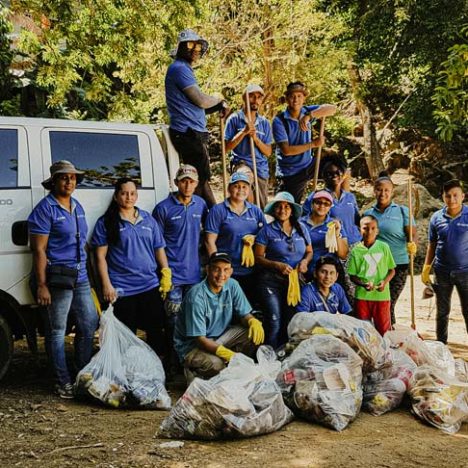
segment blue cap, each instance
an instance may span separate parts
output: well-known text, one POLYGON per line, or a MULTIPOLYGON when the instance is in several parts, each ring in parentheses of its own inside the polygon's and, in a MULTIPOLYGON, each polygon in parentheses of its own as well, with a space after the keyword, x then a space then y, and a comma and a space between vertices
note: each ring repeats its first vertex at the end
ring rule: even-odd
POLYGON ((231 175, 228 186, 229 185, 230 185, 240 181, 245 182, 250 185, 250 180, 247 174, 240 172, 235 172, 231 175))

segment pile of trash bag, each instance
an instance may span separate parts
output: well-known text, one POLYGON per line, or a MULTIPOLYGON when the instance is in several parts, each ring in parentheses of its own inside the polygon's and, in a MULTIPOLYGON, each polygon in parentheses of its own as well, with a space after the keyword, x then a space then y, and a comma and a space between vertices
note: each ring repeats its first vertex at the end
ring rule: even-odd
POLYGON ((76 378, 75 389, 77 396, 87 396, 113 408, 128 407, 155 409, 169 409, 171 405, 171 400, 165 387, 165 374, 161 361, 154 351, 114 316, 113 310, 109 309, 101 317, 99 332, 100 350, 79 373, 76 378))
POLYGON ((283 361, 281 373, 277 376, 277 381, 282 391, 286 404, 299 416, 310 421, 317 422, 338 431, 345 429, 349 423, 355 419, 360 411, 362 400, 362 359, 345 343, 331 335, 315 335, 299 343, 290 356, 283 361))
POLYGON ((391 364, 390 355, 387 345, 381 336, 371 323, 341 314, 331 314, 327 312, 301 312, 294 315, 288 326, 288 334, 289 340, 280 354, 286 356, 292 352, 300 342, 314 335, 328 334, 334 336, 350 346, 362 359, 364 372, 373 372, 391 364))
POLYGON ((409 383, 409 392, 412 402, 412 407, 414 412, 418 417, 432 425, 448 433, 456 433, 460 428, 463 422, 468 420, 468 384, 447 373, 442 370, 431 365, 422 365, 416 369, 409 383))
POLYGON ((258 365, 249 357, 237 352, 227 367, 217 375, 208 380, 195 378, 161 424, 159 435, 168 438, 200 439, 209 440, 244 438, 274 432, 292 420, 293 414, 285 404, 275 378, 281 367, 272 348, 267 346, 261 346, 257 352, 258 365))
POLYGON ((413 360, 409 356, 399 349, 391 349, 392 365, 381 370, 366 375, 364 381, 363 390, 364 394, 363 409, 375 416, 384 414, 399 407, 409 386, 409 382, 417 367, 413 360))

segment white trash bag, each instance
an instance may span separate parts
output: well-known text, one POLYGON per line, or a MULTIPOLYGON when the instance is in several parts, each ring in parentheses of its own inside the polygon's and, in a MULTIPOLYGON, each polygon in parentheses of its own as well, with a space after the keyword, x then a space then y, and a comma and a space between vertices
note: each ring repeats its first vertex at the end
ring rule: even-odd
POLYGON ((457 433, 463 422, 468 421, 468 383, 460 381, 454 376, 450 375, 442 370, 430 365, 424 365, 417 368, 409 383, 409 392, 412 402, 412 407, 415 414, 423 420, 447 433, 457 433))
POLYGON ((319 335, 328 334, 334 336, 349 345, 363 360, 363 368, 364 372, 372 372, 391 365, 390 354, 388 348, 381 336, 371 323, 341 314, 331 314, 327 312, 299 312, 294 315, 287 328, 289 341, 284 347, 284 351, 287 356, 300 342, 314 335, 319 335))
POLYGON ((237 352, 227 367, 217 375, 208 380, 195 378, 161 425, 159 435, 168 438, 200 439, 209 440, 243 438, 270 433, 278 430, 292 420, 293 415, 284 402, 275 378, 280 369, 280 364, 276 359, 274 351, 269 346, 261 346, 257 352, 258 365, 249 357, 237 352))
POLYGON ((277 377, 277 381, 281 389, 287 405, 299 416, 310 421, 317 422, 339 431, 343 430, 352 421, 356 418, 360 410, 362 401, 362 359, 345 343, 330 335, 315 335, 300 343, 288 358, 282 363, 282 370, 277 377))
POLYGON ((87 396, 99 401, 108 406, 117 408, 126 407, 161 409, 169 409, 171 405, 171 400, 165 388, 165 373, 160 359, 152 349, 121 322, 115 316, 111 307, 101 316, 99 332, 100 349, 86 366, 77 375, 75 386, 77 395, 87 396))

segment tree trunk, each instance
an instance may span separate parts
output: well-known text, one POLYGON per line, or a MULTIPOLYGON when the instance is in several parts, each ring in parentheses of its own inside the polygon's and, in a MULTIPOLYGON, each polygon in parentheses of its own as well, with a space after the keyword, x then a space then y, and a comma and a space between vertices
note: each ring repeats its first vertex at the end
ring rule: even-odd
POLYGON ((371 109, 367 103, 362 99, 360 91, 362 80, 356 64, 351 61, 348 65, 348 72, 357 108, 359 110, 363 127, 363 149, 369 173, 372 179, 377 178, 379 173, 384 170, 384 165, 380 153, 380 147, 376 136, 376 132, 374 122, 374 117, 371 109))

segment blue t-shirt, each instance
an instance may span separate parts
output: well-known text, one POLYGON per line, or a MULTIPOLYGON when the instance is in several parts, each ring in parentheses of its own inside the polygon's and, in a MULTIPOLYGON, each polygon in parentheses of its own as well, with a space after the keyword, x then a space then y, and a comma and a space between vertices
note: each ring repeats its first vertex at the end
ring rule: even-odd
POLYGON ((212 292, 209 287, 206 279, 192 287, 185 296, 178 314, 174 334, 174 347, 181 361, 190 351, 196 347, 196 337, 205 337, 215 340, 221 336, 228 329, 234 317, 243 317, 250 313, 252 308, 237 281, 231 278, 225 284, 219 294, 212 292))
MULTIPOLYGON (((253 170, 253 166, 251 154, 250 141, 250 137, 246 136, 231 152, 232 153, 231 160, 236 166, 242 162, 253 170)), ((245 129, 246 125, 246 118, 242 109, 229 117, 226 123, 225 136, 226 141, 232 140, 237 134, 245 129)), ((255 127, 258 138, 265 144, 272 144, 272 135, 270 123, 265 117, 257 113, 255 121, 255 127)), ((268 161, 265 155, 259 149, 256 145, 254 145, 255 151, 257 174, 259 178, 267 179, 269 175, 268 161)))
POLYGON ((181 132, 185 132, 190 129, 201 132, 206 132, 206 118, 204 109, 194 104, 183 92, 184 89, 197 84, 192 67, 187 61, 180 59, 176 59, 168 68, 165 79, 165 85, 167 109, 170 119, 170 127, 175 130, 181 132))
POLYGON ((362 216, 371 215, 378 219, 378 223, 379 233, 377 239, 386 242, 389 246, 396 265, 409 264, 409 258, 406 247, 407 241, 406 233, 404 228, 409 225, 409 209, 405 206, 401 206, 392 202, 383 212, 378 209, 376 205, 364 212, 362 216))
POLYGON ((241 265, 241 257, 243 246, 242 238, 246 235, 257 235, 258 231, 266 224, 266 222, 263 212, 256 206, 246 201, 244 212, 240 215, 231 210, 228 199, 224 201, 216 205, 209 211, 206 222, 205 231, 209 233, 217 234, 216 245, 218 251, 227 253, 231 256, 234 275, 243 276, 253 272, 253 268, 248 268, 241 265))
POLYGON ((340 285, 336 283, 331 286, 329 295, 325 300, 319 291, 315 283, 311 282, 304 285, 301 289, 301 300, 296 307, 296 312, 306 312, 327 311, 334 314, 338 313, 347 314, 353 310, 346 297, 344 290, 340 285), (328 307, 328 311, 324 305, 324 299, 328 307))
POLYGON ((58 203, 55 197, 50 193, 37 204, 31 213, 28 218, 28 228, 30 234, 49 235, 46 251, 47 259, 49 265, 61 265, 70 268, 75 268, 79 269, 78 282, 83 282, 88 279, 86 267, 86 253, 85 248, 88 229, 83 208, 76 199, 71 198, 72 213, 58 203), (77 231, 76 216, 78 220, 78 227, 80 235, 80 262, 78 265, 77 231))
MULTIPOLYGON (((312 273, 318 259, 323 256, 330 256, 338 260, 338 255, 335 253, 330 253, 328 249, 325 245, 325 239, 328 229, 327 224, 334 219, 328 214, 323 223, 317 225, 313 225, 309 216, 302 217, 301 220, 306 227, 310 236, 313 252, 313 256, 312 260, 309 264, 308 272, 312 273)), ((341 237, 347 239, 347 234, 345 228, 342 226, 340 231, 341 237)))
POLYGON ((464 205, 459 216, 455 218, 448 216, 446 212, 446 207, 434 213, 431 218, 429 226, 429 242, 436 242, 436 247, 434 268, 446 272, 468 272, 468 207, 464 205))
POLYGON ((199 246, 202 227, 208 211, 205 201, 200 197, 194 194, 190 203, 186 206, 178 200, 176 194, 170 194, 167 198, 155 206, 152 215, 156 220, 164 238, 166 245, 165 249, 169 265, 172 271, 172 279, 173 285, 188 285, 200 282, 200 267, 199 246))
POLYGON ((283 231, 279 222, 275 220, 261 229, 257 235, 255 243, 266 247, 265 252, 265 258, 269 260, 286 263, 293 268, 303 259, 307 246, 311 244, 311 240, 306 227, 300 222, 303 236, 294 227, 290 237, 283 231))
MULTIPOLYGON (((302 131, 299 125, 299 121, 291 117, 288 108, 283 112, 284 118, 287 122, 287 129, 279 115, 274 118, 272 126, 274 139, 276 143, 286 142, 291 146, 300 145, 312 142, 311 127, 312 120, 308 122, 308 131, 302 131)), ((296 174, 309 167, 312 163, 313 159, 311 150, 292 156, 284 156, 281 152, 279 145, 277 145, 276 152, 277 165, 276 166, 276 172, 278 177, 287 177, 296 174)), ((301 109, 300 118, 307 112, 318 109, 321 106, 315 105, 305 106, 301 109)))
POLYGON ((108 246, 106 258, 110 280, 114 288, 119 290, 119 296, 130 296, 144 292, 159 286, 159 280, 156 272, 157 268, 154 250, 165 247, 164 239, 156 222, 148 212, 139 209, 139 218, 135 224, 120 218, 120 242, 116 245, 108 245, 107 232, 104 222, 104 216, 100 217, 96 223, 90 243, 95 247, 108 246))
MULTIPOLYGON (((350 192, 342 190, 339 200, 330 189, 324 189, 332 195, 333 203, 329 213, 333 218, 337 218, 342 222, 342 226, 346 230, 349 245, 352 245, 358 242, 362 239, 358 225, 359 223, 359 210, 355 196, 350 192)), ((312 199, 315 192, 311 192, 303 204, 303 216, 309 215, 312 210, 312 199)))

